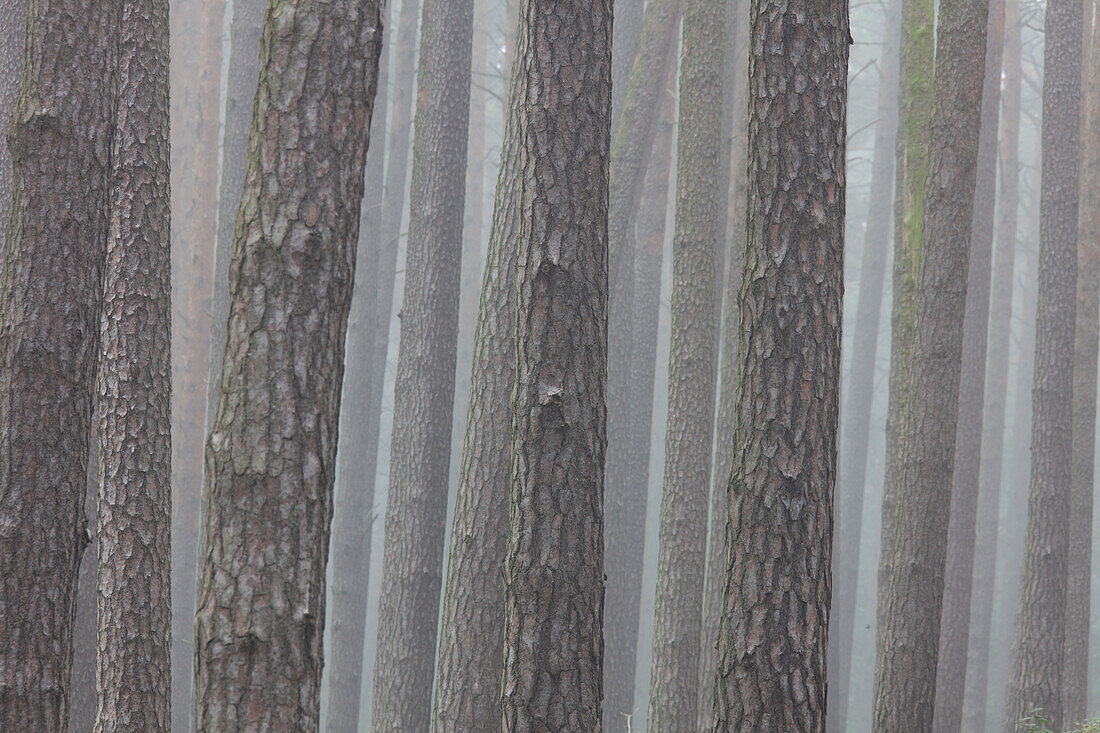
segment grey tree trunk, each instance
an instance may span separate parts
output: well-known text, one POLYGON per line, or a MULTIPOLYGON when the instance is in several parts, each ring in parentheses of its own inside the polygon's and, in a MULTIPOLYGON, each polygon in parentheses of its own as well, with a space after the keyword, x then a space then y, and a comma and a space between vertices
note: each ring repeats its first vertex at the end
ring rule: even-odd
MULTIPOLYGON (((0 17, 7 19, 0 27, 0 129, 7 131, 18 96, 23 64, 25 13, 25 0, 0 0, 0 17)), ((5 135, 0 141, 0 237, 6 238, 6 231, 10 206, 12 202, 12 158, 5 135)))
POLYGON ((32 0, 27 3, 26 71, 7 136, 12 158, 12 198, 0 293, 0 616, 4 640, 0 647, 0 730, 62 731, 67 730, 77 572, 89 536, 84 512, 89 436, 96 367, 105 244, 107 239, 111 141, 114 121, 112 83, 116 67, 120 3, 89 4, 83 0, 32 0))
POLYGON ((774 13, 766 0, 752 0, 749 55, 748 234, 740 304, 741 314, 737 440, 729 491, 727 566, 718 650, 715 730, 822 731, 825 725, 826 659, 832 523, 838 419, 846 135, 847 70, 849 29, 846 1, 792 0, 784 14, 774 13), (797 77, 805 86, 776 85, 768 79, 797 77), (798 104, 800 114, 785 114, 791 104, 798 104))
POLYGON ((512 94, 516 105, 509 132, 519 153, 508 164, 523 181, 519 223, 516 337, 517 370, 513 406, 512 475, 510 498, 510 530, 504 565, 504 665, 502 679, 502 731, 555 730, 602 731, 603 503, 606 410, 608 255, 608 193, 611 98, 611 0, 523 0, 512 94), (572 70, 568 77, 557 71, 565 64, 572 70))
POLYGON ((169 0, 123 0, 115 97, 118 113, 111 154, 110 227, 107 240, 100 341, 100 367, 98 383, 99 441, 99 496, 97 512, 98 600, 96 733, 171 730, 171 587, 170 571, 171 488, 170 355, 171 285, 169 166, 169 0))
POLYGON ((261 78, 230 274, 231 304, 221 395, 206 454, 205 550, 195 628, 195 727, 199 731, 282 728, 314 732, 319 726, 325 581, 346 326, 351 294, 366 155, 381 43, 380 2, 272 2, 261 44, 261 78))

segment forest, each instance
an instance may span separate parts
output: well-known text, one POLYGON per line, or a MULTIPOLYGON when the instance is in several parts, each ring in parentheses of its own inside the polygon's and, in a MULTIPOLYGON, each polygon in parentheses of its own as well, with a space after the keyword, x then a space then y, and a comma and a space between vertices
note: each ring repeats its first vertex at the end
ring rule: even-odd
POLYGON ((7 733, 438 732, 1096 733, 1100 728, 1100 560, 1094 556, 1100 294, 1100 0, 0 0, 0 731, 7 733))

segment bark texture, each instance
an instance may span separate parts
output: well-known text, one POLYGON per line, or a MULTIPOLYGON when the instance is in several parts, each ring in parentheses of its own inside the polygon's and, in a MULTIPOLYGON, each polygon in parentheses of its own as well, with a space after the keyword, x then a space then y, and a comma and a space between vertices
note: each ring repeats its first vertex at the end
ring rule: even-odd
POLYGON ((960 731, 965 697, 958 692, 965 689, 977 518, 980 498, 980 473, 995 206, 996 200, 997 138, 999 123, 1004 17, 1003 0, 989 0, 987 37, 968 279, 965 311, 957 429, 939 646, 936 679, 936 697, 933 730, 945 733, 960 731))
POLYGON ((89 537, 84 510, 89 434, 97 357, 103 262, 107 237, 111 141, 113 133, 113 81, 118 42, 119 3, 82 0, 32 0, 27 4, 26 69, 7 138, 13 160, 13 193, 0 294, 0 639, 0 730, 64 731, 67 727, 77 571, 89 537), (81 23, 81 33, 72 33, 74 21, 81 23))
POLYGON ((395 397, 389 491, 387 498, 383 584, 380 596, 372 723, 374 731, 423 730, 429 728, 444 544, 455 378, 471 68, 473 0, 425 0, 423 7, 410 202, 410 218, 395 397))
MULTIPOLYGON (((0 17, 7 19, 0 28, 0 129, 7 130, 16 104, 23 65, 25 14, 25 0, 0 0, 0 17)), ((0 238, 6 238, 8 215, 12 200, 12 158, 5 135, 0 141, 0 238)), ((0 269, 4 263, 0 261, 0 269)))
POLYGON ((721 172, 724 50, 726 31, 725 4, 715 0, 687 0, 684 10, 677 151, 676 217, 674 226, 668 414, 666 430, 665 469, 660 523, 651 682, 647 725, 656 730, 691 730, 697 721, 699 657, 702 644, 702 604, 705 579, 707 527, 717 373, 719 310, 720 235, 726 193, 721 172))
POLYGON ((111 157, 110 222, 104 273, 98 389, 99 435, 99 496, 97 513, 98 601, 96 733, 170 730, 171 664, 170 544, 171 504, 170 344, 171 294, 169 164, 169 0, 123 0, 121 17, 116 96, 117 118, 111 157))
POLYGON ((523 182, 519 206, 518 277, 510 529, 504 567, 505 604, 502 691, 502 731, 567 730, 602 731, 603 501, 606 408, 608 241, 607 233, 611 87, 611 0, 524 0, 521 10, 513 91, 519 113, 513 116, 510 133, 520 140, 513 165, 523 182))
POLYGON ((729 491, 727 568, 719 643, 715 730, 822 731, 825 725, 825 671, 830 592, 830 561, 838 415, 845 178, 847 70, 849 29, 847 3, 793 0, 783 6, 758 0, 752 2, 749 59, 749 114, 748 242, 742 283, 737 440, 729 491))
POLYGON ((231 305, 221 396, 206 455, 205 551, 195 628, 195 724, 198 731, 281 728, 309 731, 318 729, 327 560, 345 334, 355 263, 355 247, 381 36, 380 3, 273 0, 266 17, 254 127, 230 273, 231 305))
POLYGON ((1072 0, 1051 0, 1046 7, 1042 134, 1042 181, 1040 203, 1040 242, 1034 378, 1032 397, 1032 453, 1024 567, 1017 620, 1010 697, 1004 720, 1004 731, 1015 731, 1018 722, 1032 707, 1040 707, 1054 730, 1062 730, 1063 649, 1065 630, 1071 483, 1073 395, 1073 359, 1075 326, 1078 218, 1078 145, 1081 125, 1080 110, 1081 50, 1083 3, 1072 0))

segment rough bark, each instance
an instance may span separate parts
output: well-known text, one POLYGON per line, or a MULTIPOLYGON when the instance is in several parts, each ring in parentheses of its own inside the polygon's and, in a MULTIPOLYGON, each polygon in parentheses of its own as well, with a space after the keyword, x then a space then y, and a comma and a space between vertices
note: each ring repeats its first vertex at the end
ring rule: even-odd
POLYGON ((471 70, 473 0, 425 0, 423 7, 405 282, 395 395, 389 490, 387 501, 382 589, 379 601, 379 625, 372 716, 373 730, 426 730, 430 725, 432 688, 443 558, 454 396, 471 70))
POLYGON ((116 91, 117 119, 111 155, 110 223, 104 272, 98 389, 99 448, 97 616, 98 628, 96 733, 139 730, 167 732, 170 728, 171 667, 170 542, 171 507, 170 338, 171 300, 169 162, 169 0, 125 0, 122 4, 116 91))
POLYGON ((501 573, 508 527, 508 497, 511 474, 512 396, 515 374, 515 309, 518 242, 521 235, 519 206, 526 181, 520 166, 524 152, 514 127, 522 117, 525 100, 513 87, 505 123, 504 142, 473 351, 471 396, 466 419, 464 444, 452 528, 440 635, 433 728, 440 731, 500 730, 504 592, 501 573))
POLYGON ((850 372, 844 402, 836 496, 836 542, 833 559, 834 591, 830 624, 828 730, 846 730, 852 681, 852 662, 862 530, 862 520, 866 486, 878 341, 888 250, 891 244, 890 218, 893 193, 898 121, 899 48, 901 21, 899 0, 893 0, 885 6, 884 44, 879 59, 880 73, 870 189, 858 283, 858 298, 855 311, 850 372))
MULTIPOLYGON (((0 28, 0 129, 7 130, 16 104, 23 67, 23 38, 25 23, 25 0, 0 0, 0 17, 7 19, 0 28)), ((12 160, 5 135, 0 141, 0 238, 5 238, 9 211, 12 201, 12 160)), ((0 269, 4 263, 0 261, 0 269)))
POLYGON ((358 268, 349 314, 337 460, 331 546, 332 558, 332 650, 329 665, 329 690, 326 729, 332 733, 358 733, 359 721, 373 521, 373 477, 368 481, 367 474, 374 471, 373 452, 367 449, 367 416, 363 406, 370 391, 371 366, 375 357, 375 281, 379 274, 373 266, 379 261, 378 240, 383 192, 386 122, 388 99, 386 86, 390 45, 383 39, 378 68, 378 88, 372 115, 370 139, 376 143, 368 148, 356 259, 372 265, 358 268))
POLYGON ((723 177, 721 173, 724 50, 726 31, 725 4, 714 0, 687 0, 684 9, 677 150, 676 211, 673 242, 673 286, 671 300, 671 337, 664 483, 660 522, 653 647, 648 723, 655 730, 691 730, 697 721, 699 659, 702 643, 702 606, 705 576, 708 510, 717 377, 719 294, 721 220, 725 213, 723 177))
POLYGON ((173 293, 172 394, 173 437, 172 466, 173 505, 172 524, 172 723, 174 733, 189 733, 190 696, 193 667, 193 626, 201 511, 201 492, 211 329, 211 302, 218 203, 217 190, 220 124, 220 87, 222 67, 222 32, 226 4, 220 0, 175 0, 170 10, 171 32, 171 171, 173 270, 177 275, 173 293))
POLYGON ((936 678, 936 694, 933 730, 948 733, 961 730, 964 696, 958 692, 965 689, 978 504, 980 499, 980 474, 995 207, 996 201, 997 137, 999 122, 1004 16, 1003 0, 989 0, 987 37, 968 279, 964 322, 962 364, 959 392, 958 416, 941 622, 936 678))
POLYGON ((195 628, 195 724, 198 731, 281 728, 309 731, 318 729, 325 601, 325 579, 346 326, 352 286, 365 163, 381 39, 380 3, 272 0, 261 43, 261 78, 230 274, 231 300, 221 395, 206 454, 205 550, 195 628))
MULTIPOLYGON (((1082 143, 1080 222, 1077 247, 1078 277, 1076 289, 1076 313, 1073 384, 1072 463, 1067 576, 1067 594, 1063 681, 1063 720, 1067 724, 1083 721, 1087 714, 1088 664, 1090 631, 1090 610, 1095 431, 1097 391, 1097 352, 1100 345, 1100 214, 1097 210, 1100 205, 1100 54, 1092 53, 1088 63, 1088 85, 1083 97, 1087 101, 1082 143)), ((1088 31, 1099 42, 1100 23, 1088 31)), ((1091 8, 1086 2, 1087 18, 1091 20, 1091 8)))
POLYGON ((512 166, 523 182, 519 201, 518 284, 510 526, 504 566, 504 664, 502 680, 502 730, 601 730, 603 578, 603 511, 607 361, 608 205, 611 86, 611 0, 525 0, 521 10, 513 91, 518 106, 509 133, 520 140, 512 166))
POLYGON ((12 201, 0 295, 0 610, 0 730, 64 731, 67 726, 77 572, 89 536, 84 511, 89 434, 97 355, 101 282, 108 221, 110 148, 113 130, 112 84, 118 43, 119 3, 82 0, 32 0, 27 4, 26 69, 7 138, 13 162, 12 201))
POLYGON ((847 3, 791 0, 781 12, 773 3, 752 1, 749 60, 749 109, 748 238, 740 300, 741 314, 737 440, 729 489, 727 566, 719 644, 715 730, 824 731, 826 686, 825 671, 830 589, 830 558, 838 417, 845 179, 847 70, 849 29, 847 3), (798 80, 794 85, 779 84, 780 79, 798 80))
POLYGON ((997 557, 997 540, 1000 510, 1002 464, 1004 455, 1009 356, 1018 216, 1020 104, 1021 83, 1020 64, 1020 20, 1017 0, 1004 0, 1005 28, 1003 55, 1003 110, 1000 123, 1000 177, 996 240, 993 268, 981 457, 978 520, 976 528, 970 634, 968 646, 963 725, 965 730, 984 731, 988 702, 990 645, 997 557))
POLYGON ((1034 707, 1040 707, 1054 730, 1062 730, 1062 691, 1068 560, 1072 446, 1073 359, 1076 299, 1078 204, 1078 146, 1080 130, 1080 75, 1083 4, 1078 0, 1050 0, 1046 8, 1042 132, 1042 181, 1040 201, 1040 246, 1033 397, 1032 450, 1024 567, 1017 620, 1012 686, 1004 720, 1004 731, 1014 731, 1020 718, 1034 707))

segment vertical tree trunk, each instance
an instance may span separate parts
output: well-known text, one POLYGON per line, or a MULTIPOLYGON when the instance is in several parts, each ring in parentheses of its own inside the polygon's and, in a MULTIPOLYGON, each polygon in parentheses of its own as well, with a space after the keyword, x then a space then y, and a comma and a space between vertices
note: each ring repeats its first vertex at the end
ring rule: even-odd
POLYGON ((363 201, 361 205, 356 260, 370 265, 357 269, 349 316, 337 463, 332 531, 332 644, 326 729, 332 733, 358 733, 373 520, 373 475, 368 481, 367 472, 373 473, 375 452, 367 448, 368 416, 362 407, 370 392, 371 367, 375 358, 376 279, 380 276, 374 266, 381 256, 378 247, 383 193, 386 123, 388 101, 387 86, 390 44, 383 38, 378 67, 378 84, 369 136, 374 143, 367 151, 363 201))
POLYGON ((509 132, 517 153, 507 164, 522 183, 518 242, 517 363, 513 425, 510 530, 504 566, 504 666, 502 680, 502 729, 506 731, 551 730, 602 731, 603 510, 607 365, 608 193, 611 97, 611 1, 523 0, 512 94, 516 104, 509 132), (558 71, 565 65, 572 70, 568 78, 558 71))
POLYGON ((195 623, 195 721, 198 732, 271 728, 316 731, 319 721, 327 555, 346 324, 352 286, 365 163, 381 39, 380 3, 339 0, 329 3, 272 0, 261 44, 261 81, 256 94, 256 112, 230 277, 232 297, 222 392, 206 455, 207 485, 201 589, 195 623))
POLYGON ((173 269, 178 275, 173 295, 172 393, 173 439, 172 462, 173 509, 172 520, 172 726, 175 733, 190 732, 190 697, 193 666, 193 626, 201 511, 201 493, 211 333, 211 285, 217 236, 217 187, 221 106, 222 38, 225 4, 222 0, 176 0, 170 9, 172 120, 171 170, 173 269))
POLYGON ((966 298, 956 440, 938 658, 937 662, 934 731, 950 733, 960 730, 965 701, 959 691, 965 689, 969 632, 971 621, 971 589, 974 565, 975 539, 979 495, 992 255, 996 196, 997 142, 999 120, 1004 20, 1003 0, 989 0, 987 37, 967 293, 966 298))
POLYGON ((89 434, 98 346, 98 327, 109 196, 109 154, 113 128, 112 82, 115 68, 119 6, 116 2, 90 4, 84 0, 30 0, 25 59, 29 62, 7 137, 13 162, 13 195, 0 297, 0 556, 0 716, 0 730, 64 731, 67 726, 77 571, 89 537, 84 510, 89 434))
POLYGON ((97 654, 96 732, 170 730, 171 666, 170 544, 171 504, 170 370, 171 270, 169 172, 169 0, 123 0, 121 14, 116 100, 117 120, 111 154, 110 227, 106 250, 98 402, 100 421, 99 450, 97 654))
POLYGON ((838 413, 845 172, 848 32, 848 3, 793 0, 782 14, 764 0, 752 1, 749 61, 749 117, 748 242, 742 283, 737 444, 729 490, 728 547, 715 705, 717 730, 823 730, 825 723, 825 672, 830 586, 830 546, 838 413), (773 78, 797 79, 803 86, 773 84, 773 78))
POLYGON ((1033 707, 1040 707, 1054 730, 1062 730, 1062 669, 1065 626, 1070 507, 1073 364, 1074 339, 1078 210, 1078 145, 1080 130, 1080 71, 1082 4, 1079 0, 1051 0, 1046 7, 1042 139, 1042 184, 1040 210, 1040 247, 1033 398, 1032 449, 1025 557, 1017 622, 1012 687, 1004 721, 1005 731, 1016 730, 1017 721, 1033 707))
POLYGON ((1009 356, 1017 235, 1021 74, 1020 69, 1020 21, 1018 0, 1004 0, 1003 111, 1000 122, 1000 180, 995 257, 993 266, 984 415, 982 428, 979 502, 976 529, 970 633, 968 645, 963 725, 965 730, 984 731, 988 701, 990 652, 1003 460, 1004 455, 1009 356))
MULTIPOLYGON (((23 64, 25 14, 25 0, 0 0, 0 17, 6 19, 0 28, 0 131, 8 129, 18 96, 23 64)), ((12 200, 12 158, 5 135, 0 141, 0 238, 5 238, 9 211, 12 200)))
POLYGON ((471 69, 473 0, 426 0, 423 9, 410 201, 411 208, 395 400, 389 492, 387 498, 383 584, 379 602, 379 625, 372 722, 374 730, 426 730, 430 726, 432 685, 444 543, 456 359, 471 69))
MULTIPOLYGON (((88 527, 90 540, 82 558, 78 573, 76 607, 73 632, 73 657, 71 681, 68 730, 72 733, 85 733, 94 729, 96 712, 97 602, 97 589, 98 545, 94 523, 89 520, 88 527)), ((84 512, 86 517, 93 518, 97 516, 99 475, 98 470, 98 420, 93 418, 92 432, 89 436, 89 451, 84 512)), ((92 416, 96 416, 98 412, 93 398, 92 416)))
MULTIPOLYGON (((1076 289, 1076 314, 1073 385, 1072 465, 1067 576, 1067 595, 1063 682, 1063 719, 1066 724, 1084 720, 1087 713, 1088 665, 1090 629, 1090 606, 1095 434, 1097 389, 1097 352, 1100 345, 1100 214, 1097 210, 1100 205, 1100 55, 1094 42, 1089 60, 1087 88, 1082 99, 1087 100, 1082 156, 1079 240, 1077 245, 1078 279, 1076 289)), ((1088 29, 1097 42, 1100 23, 1088 29)), ((1092 8, 1086 3, 1087 20, 1092 20, 1092 8)))
POLYGON ((705 576, 708 507, 714 423, 718 341, 720 246, 720 224, 725 212, 723 197, 728 191, 721 173, 725 4, 714 0, 687 0, 684 11, 677 151, 677 197, 673 245, 672 340, 669 367, 669 408, 666 432, 664 488, 661 515, 648 724, 655 730, 689 730, 697 723, 699 656, 702 644, 702 605, 705 576))

